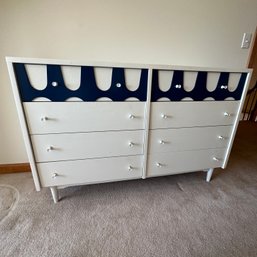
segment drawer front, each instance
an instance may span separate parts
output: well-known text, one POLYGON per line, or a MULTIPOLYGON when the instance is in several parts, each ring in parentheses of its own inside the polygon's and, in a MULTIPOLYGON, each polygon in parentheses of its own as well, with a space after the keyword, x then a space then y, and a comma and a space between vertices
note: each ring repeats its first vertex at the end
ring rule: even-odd
POLYGON ((78 133, 62 134, 34 135, 31 136, 33 146, 36 160, 38 162, 43 162, 65 160, 67 160, 107 157, 113 156, 136 155, 143 154, 143 129, 138 131, 106 132, 78 133))
POLYGON ((150 128, 154 129, 159 128, 171 128, 182 127, 205 126, 230 125, 234 123, 237 113, 239 106, 240 101, 224 101, 220 102, 210 101, 205 101, 201 102, 155 102, 151 104, 151 115, 150 128))
POLYGON ((117 130, 144 129, 144 109, 145 103, 141 102, 89 102, 85 103, 81 102, 64 102, 60 103, 50 102, 34 102, 30 103, 24 103, 25 112, 30 134, 62 133, 69 132, 85 132, 94 131, 117 130))
POLYGON ((247 73, 238 72, 210 71, 176 70, 161 70, 153 69, 152 74, 152 90, 151 101, 155 102, 164 98, 168 99, 172 101, 180 101, 185 98, 188 100, 201 101, 210 98, 220 101, 224 100, 228 98, 235 100, 240 100, 247 77, 247 73))
POLYGON ((119 157, 113 158, 95 159, 85 160, 69 161, 61 162, 41 163, 37 165, 38 170, 41 184, 43 187, 52 186, 57 186, 77 184, 82 184, 104 182, 132 179, 140 178, 142 175, 142 156, 134 156, 132 157, 119 157))
POLYGON ((75 98, 84 101, 96 101, 102 98, 107 98, 113 101, 120 101, 129 100, 134 97, 140 101, 146 101, 148 70, 146 69, 140 69, 117 67, 102 67, 66 65, 46 64, 34 64, 14 63, 14 68, 16 80, 18 85, 21 98, 23 102, 37 101, 40 98, 46 98, 52 101, 61 102, 71 98, 75 98))
POLYGON ((215 127, 200 127, 190 128, 168 129, 162 129, 150 130, 149 145, 149 153, 156 153, 176 151, 192 150, 214 148, 226 148, 228 144, 232 130, 232 126, 219 126, 215 127))
POLYGON ((173 174, 195 171, 211 168, 221 167, 223 163, 226 149, 207 149, 205 150, 189 151, 177 152, 163 153, 153 154, 149 155, 148 160, 147 176, 149 177, 153 176, 157 176, 173 174))

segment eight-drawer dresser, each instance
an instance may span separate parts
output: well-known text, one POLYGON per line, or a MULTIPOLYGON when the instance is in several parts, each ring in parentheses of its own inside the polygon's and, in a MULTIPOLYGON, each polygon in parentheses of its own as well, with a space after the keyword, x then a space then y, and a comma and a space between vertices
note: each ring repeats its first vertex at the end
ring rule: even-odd
POLYGON ((210 181, 214 167, 226 168, 247 89, 251 71, 246 69, 221 69, 154 65, 83 63, 69 61, 7 57, 7 63, 21 126, 36 188, 39 192, 41 187, 50 187, 54 202, 58 201, 58 188, 76 185, 117 181, 175 174, 203 170, 207 171, 206 181, 210 181))

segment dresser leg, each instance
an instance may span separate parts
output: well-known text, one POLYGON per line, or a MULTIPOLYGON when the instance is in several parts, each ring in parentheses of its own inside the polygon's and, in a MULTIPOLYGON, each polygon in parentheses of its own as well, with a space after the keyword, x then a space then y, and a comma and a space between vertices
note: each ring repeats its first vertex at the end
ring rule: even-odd
POLYGON ((56 186, 52 187, 50 187, 51 192, 54 203, 57 203, 58 201, 58 191, 56 186))
POLYGON ((212 168, 211 168, 207 170, 207 174, 206 179, 207 182, 210 182, 214 169, 212 168))

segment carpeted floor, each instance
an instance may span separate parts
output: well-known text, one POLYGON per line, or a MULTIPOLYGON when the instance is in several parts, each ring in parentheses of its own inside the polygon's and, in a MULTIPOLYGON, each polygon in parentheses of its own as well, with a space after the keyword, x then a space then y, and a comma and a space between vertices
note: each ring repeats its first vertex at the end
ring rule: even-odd
POLYGON ((53 203, 49 190, 43 190, 36 194, 30 173, 0 175, 0 257, 54 257, 58 256, 63 257, 101 256, 108 257, 158 257, 187 257, 191 256, 200 257, 231 257, 244 257, 257 256, 257 124, 242 123, 239 129, 228 166, 226 170, 216 170, 210 184, 205 182, 205 173, 201 172, 142 180, 130 181, 88 186, 68 188, 61 191, 62 200, 57 204, 53 203))

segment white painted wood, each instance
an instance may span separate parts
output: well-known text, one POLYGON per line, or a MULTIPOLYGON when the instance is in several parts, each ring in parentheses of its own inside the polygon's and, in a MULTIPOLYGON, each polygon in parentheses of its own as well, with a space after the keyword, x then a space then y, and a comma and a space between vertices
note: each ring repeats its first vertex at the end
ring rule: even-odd
POLYGON ((205 150, 186 151, 178 152, 162 153, 152 154, 148 156, 148 166, 147 177, 167 175, 175 174, 180 173, 197 171, 205 169, 221 167, 224 160, 225 154, 226 149, 203 149, 205 150), (215 157, 217 160, 212 159, 215 157))
POLYGON ((68 102, 82 102, 84 101, 80 98, 76 97, 71 97, 65 100, 68 102))
POLYGON ((144 102, 68 102, 49 102, 45 103, 41 102, 36 103, 34 102, 28 102, 23 104, 28 123, 30 133, 34 134, 57 133, 74 132, 101 131, 112 130, 129 130, 144 129, 144 102), (47 120, 43 121, 40 119, 47 116, 47 120), (129 118, 133 114, 133 119, 129 118))
POLYGON ((228 89, 230 91, 234 91, 237 87, 239 83, 239 81, 241 77, 241 73, 231 73, 229 74, 228 89))
MULTIPOLYGON (((208 169, 207 180, 208 182, 215 167, 225 167, 229 156, 238 123, 250 76, 250 69, 231 69, 187 67, 164 65, 125 64, 63 61, 58 60, 14 58, 10 57, 7 61, 17 107, 37 191, 41 186, 50 186, 53 197, 56 203, 58 199, 56 186, 61 186, 96 183, 152 176, 157 176, 208 169), (80 65, 87 65, 94 66, 97 82, 101 90, 106 90, 110 87, 112 68, 117 67, 125 68, 125 78, 128 89, 132 91, 138 88, 142 68, 148 68, 148 81, 147 102, 140 102, 136 99, 129 98, 127 102, 107 102, 111 99, 102 98, 97 102, 76 102, 82 99, 74 98, 62 103, 50 102, 42 102, 49 99, 37 98, 42 101, 22 104, 18 92, 12 62, 28 63, 30 82, 40 89, 44 89, 46 82, 46 64, 61 64, 65 85, 73 91, 79 87, 81 72, 80 65), (169 89, 172 80, 173 70, 184 70, 184 88, 188 91, 192 90, 195 83, 197 71, 208 71, 207 88, 212 92, 216 87, 220 73, 224 71, 230 72, 228 86, 231 92, 237 84, 242 72, 248 72, 248 77, 241 101, 209 101, 195 102, 189 97, 180 102, 171 102, 164 98, 164 102, 150 102, 151 92, 152 69, 158 69, 161 90, 165 91, 169 89), (40 163, 35 164, 34 153, 40 163), (141 143, 136 145, 130 138, 141 143), (31 143, 33 139, 33 153, 31 143), (27 125, 31 134, 29 136, 27 125), (40 176, 40 183, 38 176, 38 171, 40 176)), ((59 86, 53 80, 52 86, 59 86)))
POLYGON ((56 186, 52 186, 54 187, 50 187, 50 189, 54 203, 57 203, 59 199, 58 195, 58 191, 56 186))
POLYGON ((185 71, 184 74, 184 82, 183 86, 186 91, 188 91, 188 92, 193 90, 195 86, 196 81, 198 73, 199 72, 193 71, 185 71))
POLYGON ((109 89, 111 85, 112 73, 112 68, 94 67, 94 72, 96 83, 98 88, 104 91, 108 90, 109 89))
POLYGON ((151 81, 152 75, 152 69, 149 69, 148 74, 148 82, 147 89, 148 87, 147 96, 147 101, 145 106, 145 110, 144 117, 145 117, 144 124, 144 136, 143 153, 144 151, 143 160, 143 166, 142 175, 142 179, 144 179, 146 178, 147 168, 147 160, 149 144, 149 131, 150 121, 151 103, 151 93, 152 85, 151 81))
POLYGON ((236 100, 232 97, 229 97, 225 98, 225 101, 231 101, 236 100))
POLYGON ((65 85, 68 89, 72 90, 76 90, 80 87, 81 75, 81 67, 77 66, 61 66, 61 69, 65 85))
POLYGON ((45 65, 34 65, 26 64, 25 67, 31 86, 35 88, 35 89, 42 90, 46 88, 47 84, 47 66, 45 65))
POLYGON ((216 127, 200 127, 186 128, 168 129, 164 129, 150 130, 149 137, 149 153, 158 153, 176 151, 193 150, 197 149, 220 148, 226 148, 228 144, 232 130, 232 126, 218 126, 216 127))
POLYGON ((214 169, 212 168, 211 168, 207 170, 206 181, 206 182, 210 182, 214 169))
POLYGON ((99 98, 95 101, 102 102, 112 102, 112 99, 107 97, 101 97, 99 98))
POLYGON ((126 101, 138 101, 136 102, 140 101, 138 98, 134 97, 128 97, 128 98, 124 100, 126 101))
POLYGON ((236 133, 237 128, 239 123, 240 117, 240 115, 242 111, 244 104, 245 99, 247 94, 247 92, 251 78, 252 72, 249 72, 247 76, 246 82, 244 88, 241 99, 238 110, 236 116, 236 118, 234 122, 232 131, 229 143, 227 149, 225 158, 224 162, 222 166, 223 169, 225 169, 226 165, 227 165, 229 156, 232 148, 233 143, 236 133))
POLYGON ((158 102, 170 102, 170 99, 166 97, 162 97, 158 99, 158 102))
POLYGON ((11 62, 7 60, 7 65, 10 78, 16 106, 18 114, 20 124, 23 137, 28 157, 28 161, 29 160, 33 178, 36 190, 40 192, 41 186, 38 174, 37 169, 34 158, 33 150, 31 144, 27 126, 20 98, 18 88, 14 71, 13 66, 11 62))
POLYGON ((202 126, 230 125, 234 124, 238 110, 240 101, 212 101, 192 102, 153 102, 151 105, 151 122, 150 129, 165 128, 187 127, 202 126), (225 116, 224 113, 232 114, 230 116, 225 116))
POLYGON ((218 81, 220 76, 220 72, 208 72, 207 75, 207 86, 206 86, 208 91, 212 92, 213 91, 217 88, 218 81))
POLYGON ((164 70, 178 70, 199 71, 222 72, 251 72, 251 69, 241 68, 229 68, 213 67, 185 66, 169 65, 149 64, 127 63, 107 62, 85 61, 62 60, 58 59, 35 58, 13 57, 6 57, 6 61, 12 63, 19 63, 42 64, 46 64, 67 65, 84 66, 109 67, 116 67, 133 68, 135 69, 146 68, 164 70))
POLYGON ((93 159, 72 161, 56 162, 42 163, 38 164, 39 176, 43 187, 54 186, 58 186, 80 184, 85 184, 105 182, 140 178, 142 175, 142 156, 130 156, 126 157, 120 157, 97 159, 93 159))
POLYGON ((140 83, 141 73, 142 70, 140 69, 125 69, 125 81, 127 89, 134 91, 138 89, 140 83))
POLYGON ((51 102, 51 100, 45 97, 35 97, 37 98, 33 99, 33 102, 51 102))
POLYGON ((31 138, 34 150, 36 162, 42 162, 77 159, 96 158, 116 156, 136 155, 143 154, 143 129, 138 131, 120 131, 114 132, 110 131, 100 132, 80 133, 56 134, 36 135, 32 135, 31 138))
POLYGON ((208 97, 203 100, 205 101, 214 101, 216 100, 212 97, 208 97))
POLYGON ((187 97, 183 98, 182 97, 181 101, 194 101, 193 98, 187 97))
POLYGON ((158 72, 159 86, 160 90, 164 92, 168 91, 170 89, 173 77, 174 71, 170 70, 172 71, 164 70, 162 70, 158 72))

